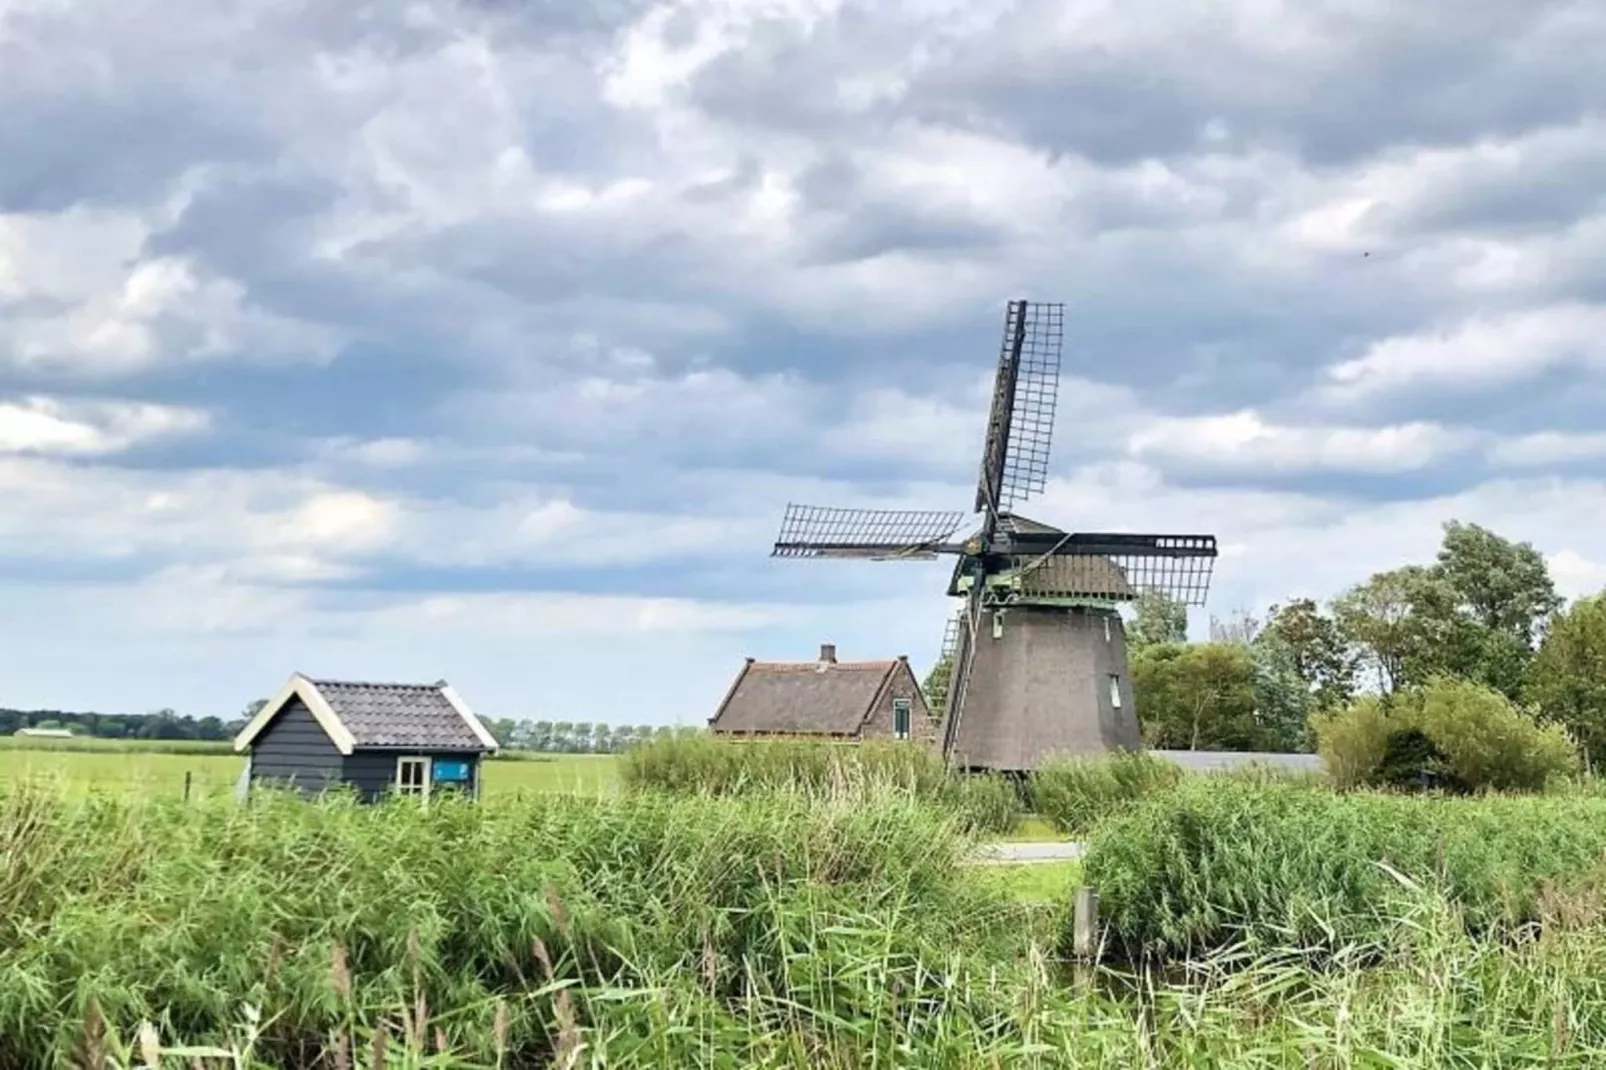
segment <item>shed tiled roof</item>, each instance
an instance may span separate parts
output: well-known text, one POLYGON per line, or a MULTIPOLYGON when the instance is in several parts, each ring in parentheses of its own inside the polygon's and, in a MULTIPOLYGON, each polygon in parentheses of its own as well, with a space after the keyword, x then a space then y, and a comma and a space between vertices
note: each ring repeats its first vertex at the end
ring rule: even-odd
POLYGON ((768 663, 749 661, 710 725, 715 731, 788 734, 851 735, 859 731, 884 683, 899 664, 897 660, 884 661, 809 663, 768 663))
POLYGON ((484 751, 484 744, 444 694, 444 684, 408 684, 310 680, 350 733, 357 747, 484 751))

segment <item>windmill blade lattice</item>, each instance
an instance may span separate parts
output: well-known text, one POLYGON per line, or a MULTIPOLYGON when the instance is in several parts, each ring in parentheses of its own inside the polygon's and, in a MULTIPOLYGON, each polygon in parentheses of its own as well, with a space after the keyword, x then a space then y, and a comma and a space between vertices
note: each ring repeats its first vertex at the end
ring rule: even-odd
POLYGON ((1064 319, 1063 304, 1011 301, 1008 306, 985 439, 975 510, 1003 511, 1046 488, 1059 381, 1064 319))
MULTIPOLYGON (((1025 320, 1019 327, 1019 359, 999 503, 1005 510, 1046 488, 1056 411, 1063 340, 1063 304, 1021 302, 1015 306, 1014 315, 1025 320)), ((1010 339, 1010 329, 1006 329, 1006 339, 1010 339)))
POLYGON ((788 504, 771 556, 781 557, 809 557, 928 558, 935 555, 935 547, 951 537, 963 521, 964 514, 957 511, 933 511, 854 509, 788 504))

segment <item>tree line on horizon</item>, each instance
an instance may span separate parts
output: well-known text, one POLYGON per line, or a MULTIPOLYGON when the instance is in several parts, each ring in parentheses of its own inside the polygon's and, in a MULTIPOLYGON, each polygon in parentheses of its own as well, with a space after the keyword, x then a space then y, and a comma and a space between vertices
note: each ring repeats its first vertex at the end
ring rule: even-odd
MULTIPOLYGON (((1126 633, 1136 703, 1145 745, 1161 749, 1304 752, 1315 749, 1310 718, 1346 707, 1362 694, 1394 695, 1442 677, 1472 682, 1532 711, 1540 721, 1564 725, 1594 767, 1606 760, 1606 591, 1568 604, 1558 594, 1543 557, 1530 543, 1511 541, 1480 525, 1449 520, 1434 562, 1406 564, 1373 574, 1324 603, 1303 597, 1270 606, 1263 620, 1241 610, 1224 620, 1212 617, 1207 641, 1188 642, 1186 607, 1152 591, 1139 600, 1126 633)), ((939 661, 926 680, 940 689, 948 667, 939 661)))
MULTIPOLYGON (((198 718, 164 709, 144 714, 107 714, 77 711, 0 709, 0 736, 14 735, 22 729, 65 729, 78 736, 108 739, 185 742, 194 741, 229 742, 267 701, 261 698, 249 704, 239 716, 225 720, 212 715, 198 718)), ((501 747, 553 753, 617 753, 636 743, 685 730, 675 726, 615 725, 604 722, 498 719, 480 717, 501 747)))

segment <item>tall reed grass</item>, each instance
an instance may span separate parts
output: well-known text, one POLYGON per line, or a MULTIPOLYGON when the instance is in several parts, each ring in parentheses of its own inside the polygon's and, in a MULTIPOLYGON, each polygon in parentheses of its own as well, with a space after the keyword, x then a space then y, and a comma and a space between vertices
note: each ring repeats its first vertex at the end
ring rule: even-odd
POLYGON ((1149 795, 1175 787, 1183 777, 1183 770, 1176 763, 1141 752, 1122 752, 1105 757, 1068 759, 1050 763, 1035 771, 1030 778, 1029 799, 1033 811, 1052 823, 1061 832, 1079 836, 1094 828, 1101 821, 1127 809, 1149 795))
POLYGON ((1589 872, 1606 856, 1606 799, 1584 795, 1553 797, 1416 797, 1366 793, 1336 794, 1286 785, 1200 778, 1183 784, 1099 825, 1090 838, 1083 871, 1087 881, 1099 889, 1114 936, 1126 951, 1178 956, 1240 942, 1326 949, 1375 938, 1397 924, 1401 897, 1414 882, 1439 889, 1477 932, 1532 923, 1547 892, 1589 872))
POLYGON ((649 742, 628 750, 621 759, 620 782, 628 790, 716 797, 741 796, 779 792, 797 793, 816 800, 900 796, 929 802, 953 813, 967 830, 1002 834, 1012 829, 1024 812, 1020 789, 1001 776, 954 774, 934 748, 889 741, 842 744, 781 740, 730 741, 703 736, 686 736, 649 742))
POLYGON ((334 798, 315 803, 267 794, 247 806, 103 797, 74 802, 27 787, 0 793, 0 1067, 350 1067, 665 1067, 1246 1068, 1399 1066, 1594 1067, 1606 1056, 1606 937, 1599 894, 1544 901, 1556 924, 1515 945, 1474 940, 1454 904, 1426 888, 1409 892, 1394 927, 1334 952, 1326 969, 1315 969, 1295 947, 1218 950, 1168 975, 1115 976, 1078 987, 1045 949, 1049 934, 957 863, 965 844, 950 816, 909 794, 822 802, 780 792, 734 798, 638 796, 359 806, 334 798))
POLYGON ((948 817, 905 798, 877 798, 874 805, 814 804, 777 795, 761 800, 543 797, 522 805, 433 801, 426 810, 402 801, 370 808, 337 798, 318 803, 266 795, 248 807, 98 797, 76 803, 27 786, 9 791, 0 806, 0 1066, 46 1066, 40 1055, 82 1050, 99 1022, 125 1037, 148 1019, 162 1034, 223 1044, 248 1003, 260 1017, 259 1053, 293 1066, 342 1044, 354 1049, 387 1028, 393 1041, 411 1031, 458 1053, 542 1061, 563 1046, 565 1027, 623 1030, 637 1039, 640 1057, 673 1060, 693 1038, 671 1031, 659 1042, 653 1019, 672 1010, 711 1025, 740 1013, 782 1030, 795 1004, 826 1020, 871 1021, 889 1012, 886 992, 865 990, 858 970, 928 969, 913 986, 935 998, 946 961, 1019 929, 988 924, 1016 908, 963 880, 957 862, 965 844, 948 817))

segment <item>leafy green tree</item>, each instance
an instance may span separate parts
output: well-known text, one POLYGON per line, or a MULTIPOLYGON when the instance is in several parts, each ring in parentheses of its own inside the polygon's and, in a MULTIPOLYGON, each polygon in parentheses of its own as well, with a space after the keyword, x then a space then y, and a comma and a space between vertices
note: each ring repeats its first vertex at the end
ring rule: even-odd
POLYGON ((921 687, 922 692, 931 709, 932 715, 940 717, 944 711, 947 691, 952 675, 952 654, 943 653, 923 680, 921 687))
POLYGON ((1527 543, 1516 544, 1476 525, 1449 521, 1435 565, 1411 565, 1377 574, 1336 599, 1333 607, 1339 630, 1362 654, 1363 663, 1374 670, 1385 693, 1441 675, 1474 681, 1515 700, 1521 695, 1535 639, 1560 604, 1542 557, 1527 543))
POLYGON ((1185 603, 1171 598, 1163 592, 1155 589, 1145 589, 1135 603, 1135 617, 1130 627, 1125 630, 1128 652, 1134 652, 1153 645, 1185 642, 1187 638, 1187 611, 1185 603))
POLYGON ((1262 750, 1266 738, 1256 719, 1255 667, 1249 648, 1243 644, 1207 643, 1198 644, 1166 643, 1142 647, 1131 659, 1134 695, 1145 744, 1159 749, 1262 750))
POLYGON ((1451 520, 1445 524, 1443 541, 1438 556, 1438 569, 1465 605, 1473 620, 1487 629, 1506 634, 1530 647, 1545 621, 1562 606, 1542 555, 1528 542, 1514 543, 1478 525, 1451 520))
POLYGON ((1597 770, 1606 765, 1606 592, 1577 601, 1554 618, 1539 649, 1528 668, 1524 698, 1533 705, 1541 719, 1565 727, 1578 742, 1590 767, 1597 770))
POLYGON ((1302 679, 1313 698, 1314 708, 1321 710, 1331 709, 1347 703, 1355 690, 1356 656, 1336 621, 1323 613, 1312 599, 1300 598, 1281 605, 1274 604, 1268 612, 1266 623, 1257 641, 1282 643, 1286 647, 1295 673, 1302 679))
POLYGON ((1315 694, 1301 674, 1293 648, 1277 633, 1262 632, 1249 647, 1252 662, 1256 721, 1264 749, 1276 752, 1309 752, 1315 745, 1308 719, 1318 708, 1315 694))
POLYGON ((1357 650, 1361 664, 1375 673, 1380 688, 1386 695, 1406 683, 1407 663, 1422 650, 1420 618, 1412 618, 1413 610, 1420 601, 1422 587, 1431 580, 1431 572, 1422 566, 1406 566, 1398 569, 1375 573, 1367 580, 1348 589, 1333 602, 1334 619, 1343 638, 1357 650))

